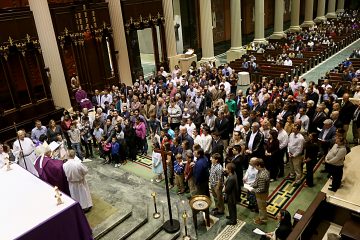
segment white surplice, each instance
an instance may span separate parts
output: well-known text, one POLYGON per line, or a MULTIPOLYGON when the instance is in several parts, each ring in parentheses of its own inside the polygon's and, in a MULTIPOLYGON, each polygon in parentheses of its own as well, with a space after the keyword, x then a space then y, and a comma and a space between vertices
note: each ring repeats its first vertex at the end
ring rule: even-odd
POLYGON ((25 137, 22 141, 21 139, 19 144, 19 140, 16 140, 13 144, 13 153, 15 157, 17 163, 22 167, 26 169, 33 174, 38 177, 39 176, 37 171, 34 166, 34 162, 36 159, 35 150, 35 146, 33 142, 30 138, 25 137), (20 153, 22 147, 23 153, 23 157, 20 153), (21 143, 21 148, 20 146, 21 143), (25 158, 25 163, 24 161, 25 158))
POLYGON ((87 183, 85 177, 88 171, 87 167, 83 165, 81 161, 76 159, 70 159, 62 165, 69 184, 70 193, 72 198, 80 203, 82 209, 86 209, 93 206, 89 188, 87 183))

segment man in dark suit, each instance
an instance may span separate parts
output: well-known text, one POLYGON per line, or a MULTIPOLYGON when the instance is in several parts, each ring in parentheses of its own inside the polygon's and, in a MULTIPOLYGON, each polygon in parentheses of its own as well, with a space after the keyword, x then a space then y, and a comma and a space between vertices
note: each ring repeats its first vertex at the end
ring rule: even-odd
POLYGON ((327 119, 322 123, 324 124, 322 129, 318 136, 320 144, 320 152, 321 156, 322 156, 327 153, 334 142, 335 138, 336 131, 336 127, 334 125, 333 127, 333 122, 331 119, 327 119))
MULTIPOLYGON (((231 162, 234 163, 235 167, 235 172, 237 177, 238 185, 238 192, 241 192, 241 187, 243 184, 243 156, 241 153, 241 147, 240 145, 236 145, 232 147, 233 156, 234 156, 231 162)), ((240 200, 240 199, 241 198, 237 199, 240 200)))
POLYGON ((211 155, 215 154, 216 153, 220 154, 221 158, 219 162, 222 166, 224 161, 223 158, 224 146, 222 140, 220 138, 220 134, 218 132, 214 132, 212 135, 213 139, 212 144, 212 150, 211 155))
POLYGON ((101 102, 101 97, 102 97, 100 93, 99 94, 99 89, 98 91, 96 88, 95 93, 92 97, 91 103, 92 101, 93 106, 95 106, 95 108, 100 106, 101 102))
POLYGON ((319 104, 321 105, 317 106, 316 111, 314 115, 313 119, 311 119, 309 127, 309 133, 315 132, 316 133, 318 132, 317 128, 322 129, 324 120, 327 118, 325 112, 324 114, 325 105, 319 104))
POLYGON ((309 87, 306 95, 307 96, 307 100, 311 100, 314 101, 315 106, 316 105, 319 99, 319 95, 315 92, 314 92, 312 87, 309 87))
POLYGON ((196 194, 199 195, 205 195, 210 197, 209 188, 209 162, 207 158, 206 158, 204 154, 204 150, 201 148, 194 152, 194 154, 197 159, 196 163, 194 163, 193 168, 193 175, 195 180, 196 190, 196 194))
POLYGON ((228 145, 229 137, 228 127, 228 123, 229 123, 227 118, 225 118, 224 113, 224 112, 220 111, 219 114, 218 118, 216 118, 215 123, 215 131, 217 131, 220 135, 220 137, 223 142, 224 147, 225 149, 228 145))
POLYGON ((230 215, 225 218, 229 219, 226 224, 229 225, 236 225, 237 221, 237 211, 236 207, 237 197, 239 195, 237 190, 238 188, 238 184, 237 179, 235 175, 235 171, 236 167, 233 163, 228 163, 226 166, 226 170, 225 170, 228 175, 228 177, 225 183, 225 191, 228 207, 229 214, 230 215))
POLYGON ((350 98, 348 93, 343 94, 343 98, 341 104, 340 103, 341 107, 339 114, 339 117, 342 122, 344 125, 343 127, 345 131, 345 137, 347 134, 347 132, 354 113, 356 109, 356 106, 348 99, 350 98))
POLYGON ((252 125, 252 131, 249 132, 246 138, 246 146, 247 150, 245 152, 246 154, 251 156, 252 157, 263 158, 264 156, 264 136, 259 130, 260 126, 259 123, 255 122, 252 125))

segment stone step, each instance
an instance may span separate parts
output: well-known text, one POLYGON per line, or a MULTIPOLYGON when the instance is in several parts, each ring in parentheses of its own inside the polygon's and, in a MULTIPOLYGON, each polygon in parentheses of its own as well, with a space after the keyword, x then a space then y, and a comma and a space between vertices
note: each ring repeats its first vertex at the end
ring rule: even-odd
POLYGON ((129 218, 132 214, 132 207, 128 206, 124 206, 122 210, 117 212, 113 214, 109 217, 103 222, 98 225, 94 228, 93 229, 93 235, 95 240, 97 240, 101 238, 115 228, 115 227, 123 222, 129 218))
POLYGON ((148 222, 148 216, 146 212, 146 214, 140 213, 141 214, 132 212, 134 213, 128 218, 120 224, 119 224, 109 232, 100 239, 103 240, 121 240, 126 239, 148 222))
POLYGON ((181 232, 179 231, 175 233, 168 233, 163 230, 162 229, 159 233, 154 236, 151 240, 175 240, 179 238, 181 234, 181 232))
POLYGON ((162 229, 163 222, 162 217, 155 219, 153 217, 151 213, 149 216, 148 222, 137 231, 135 232, 126 239, 129 240, 140 240, 138 239, 145 240, 149 240, 151 239, 161 231, 162 229))

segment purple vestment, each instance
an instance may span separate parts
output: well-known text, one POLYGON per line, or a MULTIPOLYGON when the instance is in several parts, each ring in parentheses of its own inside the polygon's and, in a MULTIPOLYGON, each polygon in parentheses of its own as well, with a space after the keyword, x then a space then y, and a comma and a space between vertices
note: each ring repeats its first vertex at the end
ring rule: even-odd
POLYGON ((40 168, 41 161, 41 157, 38 158, 35 163, 35 168, 39 174, 39 178, 53 186, 57 186, 61 191, 70 196, 70 193, 66 175, 65 174, 63 168, 63 162, 60 160, 56 160, 49 158, 51 157, 44 156, 42 162, 42 168, 40 168))
POLYGON ((75 93, 75 98, 77 103, 79 103, 81 108, 83 108, 92 109, 93 107, 92 103, 91 102, 87 97, 87 93, 84 90, 80 89, 75 93))

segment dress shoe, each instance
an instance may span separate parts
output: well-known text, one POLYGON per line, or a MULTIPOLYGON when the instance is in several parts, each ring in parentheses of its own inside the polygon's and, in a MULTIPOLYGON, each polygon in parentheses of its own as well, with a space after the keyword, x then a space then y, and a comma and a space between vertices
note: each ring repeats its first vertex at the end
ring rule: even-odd
POLYGON ((236 225, 236 221, 232 221, 230 220, 225 223, 228 225, 236 225))
POLYGON ((327 189, 330 191, 335 192, 338 190, 332 187, 331 187, 327 189))
POLYGON ((226 219, 230 219, 230 216, 226 216, 226 219))

